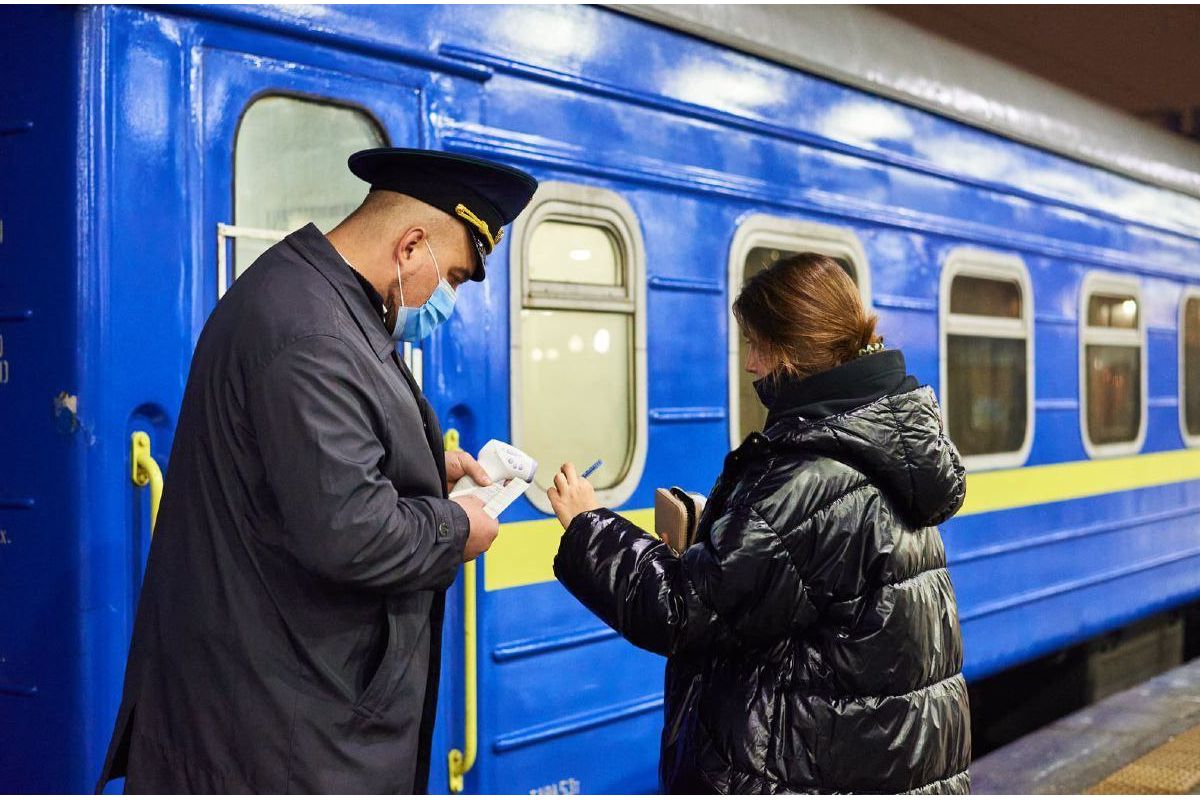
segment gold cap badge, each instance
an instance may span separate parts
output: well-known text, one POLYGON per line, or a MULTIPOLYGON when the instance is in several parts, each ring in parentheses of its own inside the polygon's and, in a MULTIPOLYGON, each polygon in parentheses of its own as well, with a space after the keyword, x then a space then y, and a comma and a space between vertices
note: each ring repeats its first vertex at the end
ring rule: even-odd
POLYGON ((494 248, 503 238, 503 229, 498 230, 494 238, 487 223, 475 214, 463 204, 459 203, 454 210, 456 214, 474 227, 484 238, 488 244, 487 252, 490 253, 494 248))

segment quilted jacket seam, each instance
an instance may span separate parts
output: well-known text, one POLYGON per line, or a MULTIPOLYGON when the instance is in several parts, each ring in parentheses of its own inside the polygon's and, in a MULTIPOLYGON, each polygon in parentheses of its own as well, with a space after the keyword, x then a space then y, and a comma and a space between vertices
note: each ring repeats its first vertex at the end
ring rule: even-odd
MULTIPOLYGON (((792 526, 794 531, 807 524, 836 504, 863 488, 876 488, 865 476, 863 481, 855 484, 822 504, 803 517, 792 526)), ((745 504, 775 532, 775 529, 762 513, 757 509, 762 500, 745 504)))
POLYGON ((899 419, 894 406, 890 401, 884 403, 883 407, 887 409, 893 420, 898 440, 903 451, 902 460, 905 466, 910 488, 910 496, 915 498, 917 494, 915 471, 906 437, 906 432, 899 419))
MULTIPOLYGON (((948 573, 948 566, 942 565, 924 568, 911 576, 895 581, 883 581, 877 584, 871 584, 871 587, 899 588, 932 573, 948 573)), ((831 603, 842 603, 862 601, 868 597, 869 591, 864 591, 859 593, 845 595, 829 594, 828 598, 831 603)))
POLYGON ((927 575, 934 573, 941 573, 948 572, 948 568, 944 565, 940 565, 935 567, 927 567, 908 577, 894 582, 885 582, 881 585, 891 588, 898 588, 922 578, 927 575))
MULTIPOLYGON (((864 488, 874 488, 870 481, 864 478, 864 480, 832 498, 805 516, 790 528, 794 532, 813 521, 816 517, 828 510, 838 503, 864 488)), ((778 539, 787 557, 787 562, 795 573, 803 586, 805 582, 804 576, 789 547, 785 538, 758 508, 760 501, 747 504, 749 511, 760 519, 763 523, 778 539)))
POLYGON ((913 794, 923 792, 924 790, 939 784, 945 784, 960 776, 969 775, 969 767, 968 767, 946 776, 934 780, 920 786, 911 788, 904 791, 903 794, 913 794))
POLYGON ((804 591, 806 581, 787 544, 783 537, 758 509, 753 503, 749 507, 749 512, 760 520, 767 529, 773 534, 780 545, 785 556, 785 562, 795 575, 801 586, 807 598, 807 591, 804 591))
POLYGON ((842 695, 825 699, 840 702, 855 702, 864 703, 869 700, 894 700, 914 697, 921 693, 932 693, 933 690, 962 676, 961 670, 948 676, 899 694, 875 694, 853 695, 842 695))

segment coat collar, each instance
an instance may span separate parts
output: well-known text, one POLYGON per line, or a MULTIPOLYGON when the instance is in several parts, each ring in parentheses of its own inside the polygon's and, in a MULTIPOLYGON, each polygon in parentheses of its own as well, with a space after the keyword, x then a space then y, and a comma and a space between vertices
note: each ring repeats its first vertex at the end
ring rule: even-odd
POLYGON ((859 357, 831 369, 799 379, 777 374, 762 379, 770 395, 769 414, 763 429, 768 430, 779 421, 793 416, 811 420, 839 414, 867 404, 887 395, 910 391, 918 386, 916 379, 907 375, 905 360, 900 350, 886 350, 878 353, 859 357))
POLYGON ((445 486, 446 474, 444 447, 437 419, 413 376, 396 351, 396 347, 377 310, 373 308, 356 275, 352 269, 315 225, 311 223, 288 235, 285 240, 333 286, 340 296, 380 361, 392 358, 421 409, 427 441, 438 469, 441 485, 445 486))
POLYGON ((377 310, 372 308, 363 289, 351 268, 314 224, 310 223, 288 235, 285 240, 303 256, 336 290, 379 359, 383 360, 395 351, 395 343, 385 326, 377 310))

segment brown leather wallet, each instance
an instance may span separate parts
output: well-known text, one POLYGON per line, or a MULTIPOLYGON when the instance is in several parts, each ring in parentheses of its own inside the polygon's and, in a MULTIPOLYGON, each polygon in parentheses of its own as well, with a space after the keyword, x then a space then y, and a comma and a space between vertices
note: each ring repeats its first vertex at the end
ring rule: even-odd
POLYGON ((668 489, 658 488, 655 493, 655 530, 658 535, 675 553, 680 554, 694 542, 699 516, 696 500, 677 486, 668 489))

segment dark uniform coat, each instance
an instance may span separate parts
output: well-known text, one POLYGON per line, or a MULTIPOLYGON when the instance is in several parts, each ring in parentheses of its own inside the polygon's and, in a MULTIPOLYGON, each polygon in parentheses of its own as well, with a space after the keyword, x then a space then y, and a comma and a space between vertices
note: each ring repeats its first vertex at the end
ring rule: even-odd
MULTIPOLYGON (((901 359, 899 389, 854 409, 815 420, 793 413, 779 415, 728 456, 702 517, 697 542, 678 558, 662 543, 606 509, 579 514, 561 541, 554 572, 575 596, 634 644, 668 656, 660 770, 662 789, 670 793, 907 792, 965 793, 969 790, 970 728, 956 605, 937 525, 956 511, 964 499, 964 473, 957 453, 944 434, 932 390, 905 383, 901 359)), ((848 371, 885 366, 897 353, 866 357, 848 371)))
POLYGON ((100 783, 127 774, 126 791, 212 793, 265 792, 409 793, 425 791, 437 687, 444 593, 458 572, 470 525, 464 511, 445 497, 445 466, 439 425, 355 274, 318 230, 310 224, 267 251, 229 290, 203 328, 192 362, 135 623, 122 703, 100 783))

